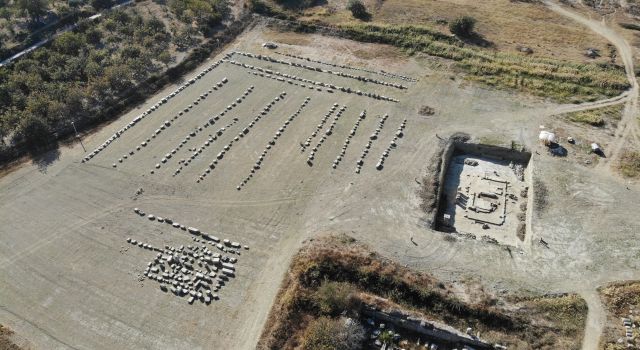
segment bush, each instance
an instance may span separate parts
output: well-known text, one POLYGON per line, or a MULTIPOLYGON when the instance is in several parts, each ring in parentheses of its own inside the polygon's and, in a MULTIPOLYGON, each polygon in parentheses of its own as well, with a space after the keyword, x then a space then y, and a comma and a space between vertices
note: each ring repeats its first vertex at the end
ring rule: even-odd
POLYGON ((621 172, 625 177, 634 178, 640 176, 640 152, 636 151, 624 150, 620 158, 619 168, 621 172))
POLYGON ((476 21, 473 17, 466 16, 462 16, 457 18, 449 24, 449 30, 454 34, 461 37, 468 37, 472 35, 476 21))
POLYGON ((362 2, 361 0, 349 0, 348 4, 347 5, 347 9, 351 11, 353 17, 360 19, 366 19, 369 15, 365 6, 362 2))
POLYGON ((108 8, 110 8, 113 4, 112 0, 91 0, 91 5, 97 10, 102 10, 108 8))
POLYGON ((364 328, 357 322, 347 318, 332 319, 327 317, 320 317, 309 325, 304 335, 302 342, 302 348, 306 350, 352 350, 361 348, 365 335, 364 328))
POLYGON ((355 300, 355 289, 352 285, 348 283, 328 281, 324 281, 315 294, 316 303, 323 314, 337 315, 346 310, 350 310, 354 306, 355 300))

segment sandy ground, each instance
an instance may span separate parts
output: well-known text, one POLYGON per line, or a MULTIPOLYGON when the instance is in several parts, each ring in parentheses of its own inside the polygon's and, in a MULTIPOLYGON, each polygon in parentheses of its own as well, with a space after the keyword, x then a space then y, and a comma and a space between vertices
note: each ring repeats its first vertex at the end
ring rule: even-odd
MULTIPOLYGON (((416 84, 356 71, 350 72, 408 85, 409 90, 400 90, 239 56, 235 60, 316 80, 376 92, 401 100, 395 104, 352 94, 319 92, 248 74, 245 69, 224 63, 131 129, 89 163, 79 163, 84 154, 80 145, 62 149, 58 159, 50 164, 26 164, 0 179, 0 320, 41 349, 217 348, 250 349, 254 347, 289 260, 304 239, 327 232, 346 232, 401 263, 451 281, 470 275, 495 288, 559 291, 590 290, 605 281, 638 277, 638 248, 634 245, 639 226, 634 217, 638 190, 600 168, 595 170, 549 156, 536 143, 538 128, 549 115, 586 106, 559 106, 518 95, 471 86, 429 58, 396 59, 385 55, 362 62, 354 53, 383 47, 309 35, 304 45, 282 45, 279 50, 338 63, 355 63, 419 78, 416 84), (419 205, 416 180, 422 177, 439 140, 457 131, 469 132, 475 138, 489 137, 522 143, 539 152, 531 159, 535 174, 550 190, 548 207, 533 214, 530 246, 511 255, 499 246, 472 240, 444 241, 444 234, 427 229, 419 205), (134 206, 251 246, 240 258, 238 275, 220 293, 221 300, 210 305, 194 304, 160 291, 154 282, 138 280, 138 276, 155 253, 128 247, 124 239, 135 236, 155 245, 191 244, 187 236, 132 215, 134 206), (194 128, 225 108, 251 84, 256 91, 211 128, 212 132, 236 117, 240 120, 177 176, 172 176, 176 161, 150 174, 156 163, 194 128), (331 135, 317 153, 312 168, 298 146, 314 129, 333 102, 348 106, 331 135), (163 132, 144 149, 114 169, 111 164, 150 135, 157 127, 225 76, 230 81, 163 132), (198 184, 195 180, 219 151, 276 95, 285 90, 288 95, 224 156, 214 171, 198 184), (308 95, 312 100, 276 142, 261 167, 241 192, 236 189, 272 136, 308 95), (377 123, 377 116, 387 112, 390 116, 368 155, 361 173, 355 174, 355 164, 377 123), (330 166, 362 109, 368 112, 337 170, 330 166), (402 120, 408 119, 406 131, 380 171, 373 167, 402 120), (420 117, 416 111, 427 104, 437 112, 431 117, 420 117), (549 244, 549 249, 535 243, 542 236, 549 244)), ((241 36, 230 49, 267 54, 259 45, 279 36, 259 26, 241 36)), ((174 87, 83 140, 91 150, 174 87)), ((209 133, 206 129, 174 156, 188 158, 187 148, 202 145, 209 133)))

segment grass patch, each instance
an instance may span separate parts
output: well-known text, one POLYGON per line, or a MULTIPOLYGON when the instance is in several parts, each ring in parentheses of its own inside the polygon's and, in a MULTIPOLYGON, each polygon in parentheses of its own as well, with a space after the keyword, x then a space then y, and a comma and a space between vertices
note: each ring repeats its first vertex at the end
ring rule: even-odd
POLYGON ((560 326, 563 332, 568 335, 579 334, 583 332, 588 310, 585 300, 573 294, 556 297, 546 297, 533 299, 524 303, 533 311, 537 313, 544 318, 557 322, 560 326))
POLYGON ((596 111, 581 111, 579 112, 571 113, 567 118, 569 121, 586 124, 593 126, 599 127, 604 126, 605 122, 604 118, 596 111))
POLYGON ((410 54, 420 53, 455 61, 457 69, 467 74, 467 80, 480 82, 500 89, 513 89, 544 97, 548 97, 561 102, 580 102, 619 95, 630 87, 623 67, 608 63, 576 63, 550 58, 526 56, 513 52, 497 52, 469 45, 457 38, 430 27, 419 25, 381 24, 361 23, 352 21, 331 25, 324 22, 298 21, 295 16, 290 16, 260 0, 252 0, 254 11, 268 16, 290 21, 284 26, 289 30, 297 30, 337 36, 361 42, 388 44, 399 48, 410 54))
POLYGON ((467 46, 459 40, 426 27, 402 25, 347 24, 339 26, 342 36, 358 41, 388 44, 402 48, 411 53, 422 53, 456 61, 456 67, 467 74, 468 79, 500 88, 514 89, 545 97, 550 97, 563 102, 574 102, 578 100, 591 100, 594 96, 605 97, 615 96, 630 87, 622 67, 605 64, 581 64, 549 59, 522 56, 509 53, 493 52, 467 46))
POLYGON ((618 166, 619 170, 623 176, 631 178, 635 178, 640 177, 640 152, 638 151, 624 150, 620 158, 618 166))
POLYGON ((621 119, 624 106, 622 103, 617 105, 590 110, 567 113, 559 115, 558 117, 572 122, 590 125, 597 127, 602 127, 609 122, 616 122, 621 119))

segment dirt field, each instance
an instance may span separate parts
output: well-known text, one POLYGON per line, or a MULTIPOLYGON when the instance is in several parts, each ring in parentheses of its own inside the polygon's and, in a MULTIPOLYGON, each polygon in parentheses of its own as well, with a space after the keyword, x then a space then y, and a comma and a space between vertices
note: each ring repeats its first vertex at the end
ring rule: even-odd
MULTIPOLYGON (((348 93, 319 91, 247 73, 248 69, 224 62, 131 128, 88 162, 80 163, 85 153, 79 143, 32 164, 25 164, 0 179, 0 321, 41 349, 216 348, 253 349, 292 255, 305 239, 324 232, 346 232, 384 255, 418 271, 423 270, 452 282, 463 277, 477 278, 491 289, 593 292, 598 285, 611 280, 638 278, 636 235, 640 227, 635 219, 638 187, 620 179, 605 166, 590 168, 568 158, 554 158, 536 143, 539 129, 553 115, 589 108, 600 104, 560 106, 519 95, 474 86, 444 68, 442 61, 421 57, 406 58, 383 54, 361 60, 357 52, 389 52, 389 47, 363 44, 314 35, 286 34, 289 44, 281 44, 279 51, 325 61, 393 72, 419 79, 416 83, 367 72, 300 61, 260 48, 264 41, 277 41, 281 35, 259 26, 243 34, 227 51, 245 51, 408 86, 400 89, 233 54, 232 60, 313 80, 384 95, 400 100, 394 103, 348 93), (489 137, 507 146, 513 141, 531 148, 533 176, 548 188, 547 205, 531 215, 527 240, 511 257, 503 247, 474 240, 444 240, 444 234, 427 229, 416 192, 439 140, 459 131, 468 132, 475 142, 489 137), (157 246, 194 244, 187 234, 133 215, 134 206, 251 247, 239 257, 237 277, 230 280, 212 305, 195 304, 161 291, 154 281, 139 280, 147 262, 157 253, 129 246, 124 239, 132 237, 157 246), (300 153, 300 143, 310 136, 334 103, 347 107, 309 166, 306 162, 310 149, 300 153), (258 115, 264 106, 283 91, 287 95, 238 140, 203 180, 196 182, 217 154, 258 115), (252 84, 254 91, 212 126, 199 131, 165 164, 160 161, 191 132, 230 105, 252 84), (264 148, 308 95, 310 102, 280 135, 249 182, 239 192, 235 187, 247 177, 264 148), (239 119, 174 177, 179 159, 190 159, 188 148, 201 147, 215 132, 235 119, 239 119), (158 127, 192 103, 193 108, 120 164, 117 160, 150 137, 158 127), (383 114, 390 115, 370 149, 360 173, 355 172, 357 162, 383 114), (405 118, 407 128, 379 171, 374 166, 405 118), (367 111, 336 170, 330 167, 363 109, 367 111), (228 82, 195 105, 193 101, 226 76, 228 82), (420 116, 417 111, 426 104, 436 111, 433 116, 420 116), (541 237, 550 244, 548 248, 537 243, 541 237)), ((144 105, 82 140, 89 152, 177 87, 170 87, 144 105)), ((626 102, 627 95, 608 103, 626 102)), ((628 116, 620 124, 631 125, 628 116)))

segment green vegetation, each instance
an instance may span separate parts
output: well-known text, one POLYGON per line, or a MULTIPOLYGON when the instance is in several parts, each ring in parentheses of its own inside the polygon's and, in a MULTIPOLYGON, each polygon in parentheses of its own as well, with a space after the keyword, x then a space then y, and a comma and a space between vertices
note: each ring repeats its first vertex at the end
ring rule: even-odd
POLYGON ((631 178, 635 178, 640 177, 640 152, 636 151, 624 150, 621 155, 618 167, 623 176, 631 178))
POLYGON ((449 23, 449 30, 454 34, 461 37, 470 37, 473 33, 476 21, 473 17, 466 16, 462 16, 455 19, 449 23))
POLYGON ((351 11, 353 17, 356 18, 366 20, 369 16, 369 15, 365 6, 361 0, 349 0, 346 7, 349 11, 351 11))
POLYGON ((222 18, 228 14, 228 7, 227 0, 169 0, 168 5, 172 12, 183 22, 189 24, 195 24, 203 32, 207 32, 207 30, 221 23, 222 18))
POLYGON ((428 28, 417 26, 399 26, 358 24, 340 25, 342 36, 358 41, 390 44, 404 49, 411 53, 422 53, 456 61, 459 69, 468 74, 467 79, 502 88, 511 88, 545 97, 550 97, 563 102, 615 96, 630 87, 622 68, 613 65, 597 64, 580 64, 540 58, 528 57, 508 53, 492 52, 475 48, 467 47, 460 41, 428 28))
POLYGON ((573 335, 582 333, 586 320, 588 311, 588 307, 585 300, 576 295, 565 295, 567 296, 540 298, 532 299, 524 302, 526 308, 530 308, 532 312, 537 313, 548 319, 555 320, 563 333, 567 335, 573 335))
POLYGON ((96 111, 111 104, 119 94, 133 87, 151 74, 160 70, 163 65, 154 58, 169 48, 171 37, 162 21, 155 18, 148 19, 135 12, 119 10, 111 13, 94 28, 89 24, 82 25, 79 30, 61 35, 48 46, 44 47, 6 67, 0 68, 0 135, 5 136, 14 135, 33 146, 42 146, 53 140, 52 131, 72 121, 89 121, 96 111))
POLYGON ((97 10, 102 10, 110 7, 113 6, 113 1, 111 0, 91 0, 91 5, 97 10))
POLYGON ((388 330, 381 333, 378 339, 384 344, 386 344, 388 345, 393 343, 394 332, 388 330))
POLYGON ((351 284, 329 281, 324 281, 315 293, 315 300, 319 308, 324 314, 337 315, 346 310, 349 310, 353 308, 355 304, 355 295, 356 291, 351 284))
POLYGON ((76 30, 64 33, 48 44, 9 65, 0 68, 0 153, 16 145, 38 148, 54 143, 60 133, 69 132, 71 120, 80 128, 97 123, 104 118, 104 112, 117 105, 122 97, 136 96, 135 88, 166 69, 175 59, 175 50, 188 50, 203 40, 203 30, 220 22, 225 2, 221 0, 193 1, 171 1, 165 13, 165 18, 171 25, 170 29, 161 18, 144 14, 135 7, 115 10, 108 13, 99 21, 80 21, 76 30), (173 17, 185 22, 170 21, 173 17), (194 28, 193 24, 197 24, 202 31, 194 28))
POLYGON ((640 25, 632 23, 626 23, 622 22, 624 23, 619 23, 620 26, 626 29, 634 30, 639 31, 640 31, 640 25))
POLYGON ((48 5, 46 0, 16 0, 16 7, 24 13, 28 14, 32 21, 37 22, 40 18, 48 9, 48 5))
POLYGON ((268 4, 261 0, 249 0, 249 7, 251 11, 262 15, 276 18, 286 20, 295 20, 295 18, 290 16, 285 12, 273 7, 268 5, 268 4))
POLYGON ((365 337, 365 332, 363 327, 359 324, 348 319, 341 319, 343 318, 333 319, 324 316, 312 321, 306 330, 302 343, 302 349, 307 350, 345 350, 360 349, 365 337))
POLYGON ((304 9, 312 6, 315 4, 316 0, 275 0, 275 2, 282 6, 286 8, 293 9, 304 9))
POLYGON ((605 126, 606 122, 614 123, 622 118, 623 103, 617 105, 590 110, 567 113, 559 115, 559 117, 572 122, 585 124, 597 127, 605 126))
POLYGON ((592 111, 582 111, 580 112, 572 113, 566 118, 570 121, 580 123, 587 124, 598 127, 604 126, 605 122, 603 118, 599 113, 592 111))

